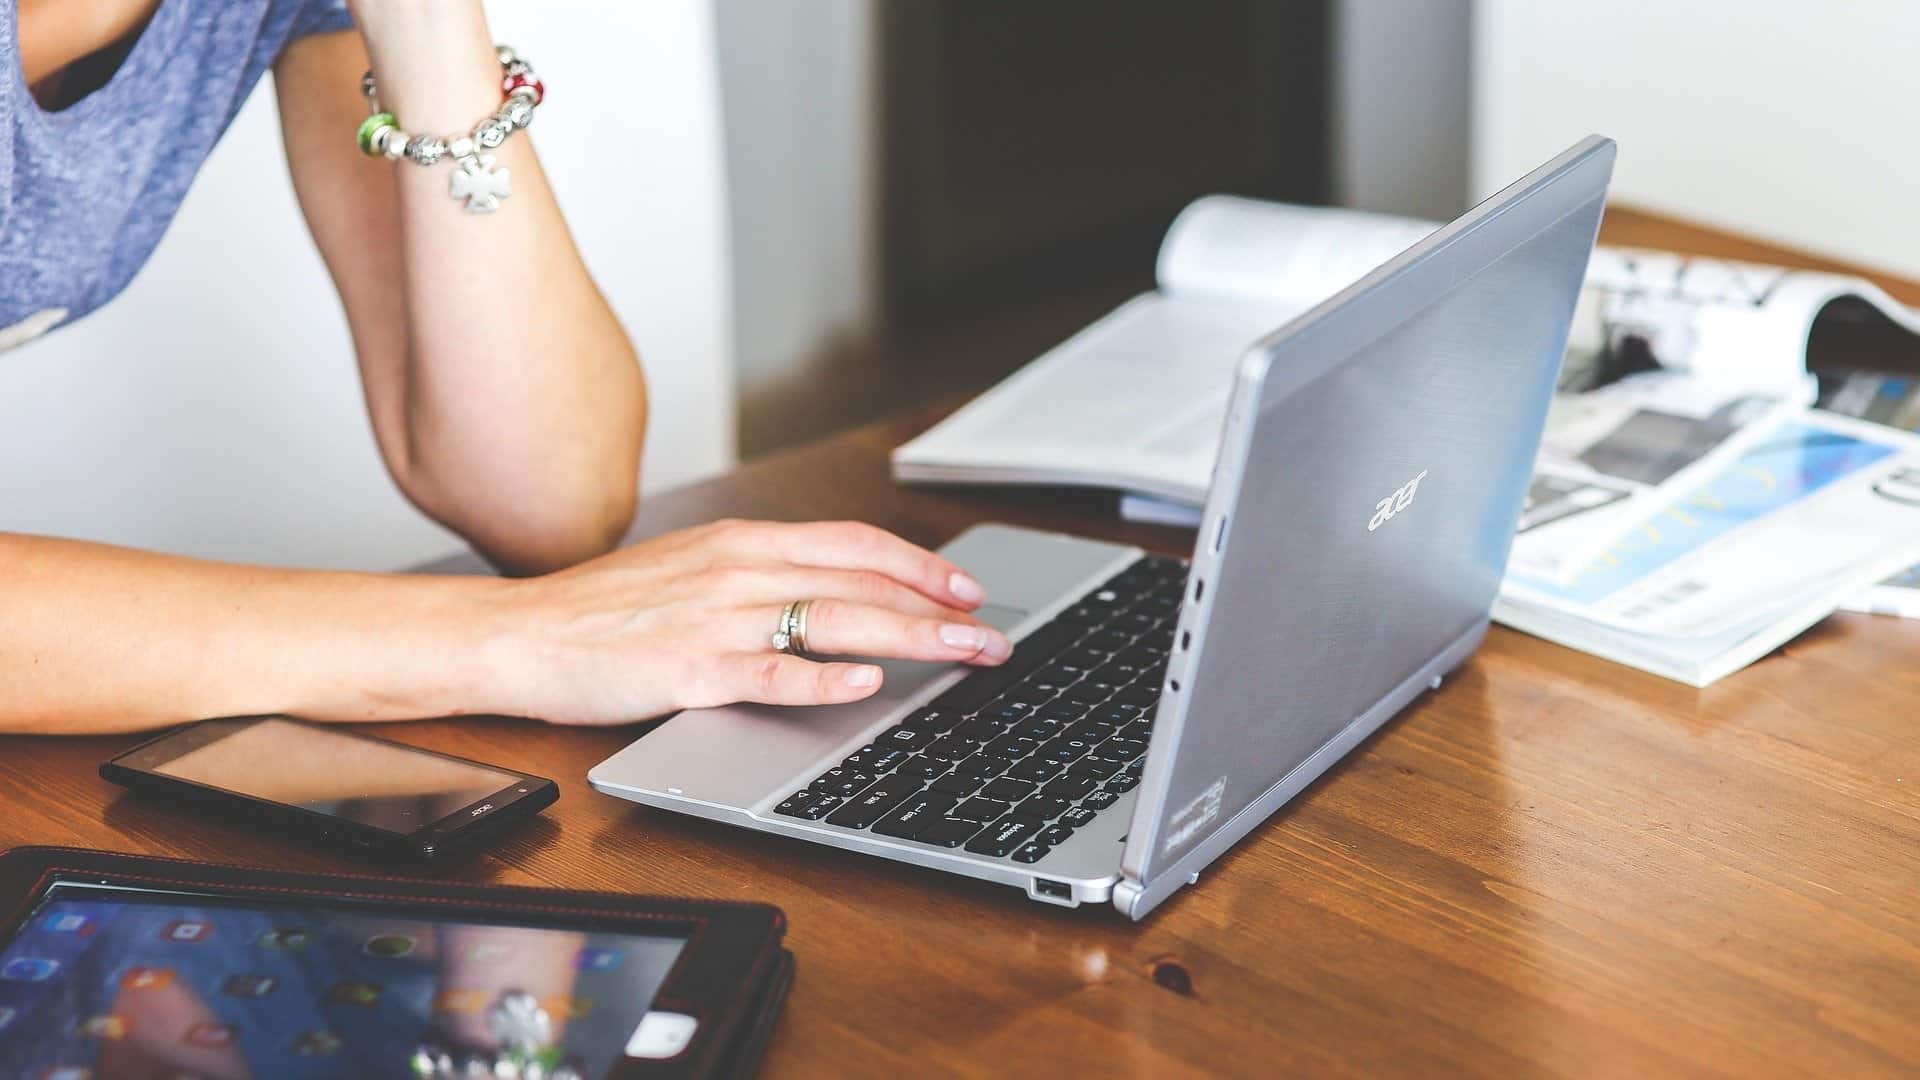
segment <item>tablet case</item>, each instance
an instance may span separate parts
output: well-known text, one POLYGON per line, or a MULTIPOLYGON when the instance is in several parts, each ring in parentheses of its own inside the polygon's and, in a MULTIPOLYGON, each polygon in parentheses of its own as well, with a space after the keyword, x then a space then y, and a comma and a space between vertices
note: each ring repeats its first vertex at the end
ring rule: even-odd
POLYGON ((174 889, 210 889, 241 897, 336 904, 344 899, 474 919, 555 916, 620 924, 669 923, 693 926, 682 960, 674 969, 653 1005, 701 1016, 701 1028, 691 1045, 676 1058, 655 1062, 625 1061, 611 1074, 619 1079, 750 1077, 760 1062, 794 976, 795 958, 782 944, 785 915, 772 905, 507 886, 479 886, 396 877, 305 873, 73 848, 30 846, 0 852, 0 934, 18 927, 47 888, 62 879, 174 889))

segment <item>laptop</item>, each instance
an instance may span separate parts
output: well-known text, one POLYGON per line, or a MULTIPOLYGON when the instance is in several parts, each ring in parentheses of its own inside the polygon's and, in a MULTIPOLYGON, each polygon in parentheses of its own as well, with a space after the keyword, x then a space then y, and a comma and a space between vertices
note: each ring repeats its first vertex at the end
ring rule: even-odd
POLYGON ((983 582, 990 600, 979 616, 1015 639, 1011 660, 992 670, 888 661, 881 693, 858 704, 807 708, 744 706, 688 711, 666 721, 590 771, 596 790, 650 806, 1017 887, 1035 901, 1068 906, 1105 902, 1139 920, 1463 661, 1482 641, 1521 511, 1616 154, 1613 142, 1590 137, 1251 347, 1238 365, 1217 465, 1191 560, 1149 555, 1134 547, 997 525, 973 527, 941 550, 983 582))

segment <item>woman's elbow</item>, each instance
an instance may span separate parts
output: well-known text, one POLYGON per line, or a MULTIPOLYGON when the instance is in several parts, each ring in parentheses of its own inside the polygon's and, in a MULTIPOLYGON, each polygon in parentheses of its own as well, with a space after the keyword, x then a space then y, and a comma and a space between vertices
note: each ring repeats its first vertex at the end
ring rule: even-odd
POLYGON ((502 572, 518 576, 530 576, 558 570, 604 555, 618 547, 630 528, 638 508, 638 492, 630 477, 623 482, 607 485, 591 493, 583 492, 573 498, 550 498, 494 515, 494 520, 464 531, 480 552, 502 572))

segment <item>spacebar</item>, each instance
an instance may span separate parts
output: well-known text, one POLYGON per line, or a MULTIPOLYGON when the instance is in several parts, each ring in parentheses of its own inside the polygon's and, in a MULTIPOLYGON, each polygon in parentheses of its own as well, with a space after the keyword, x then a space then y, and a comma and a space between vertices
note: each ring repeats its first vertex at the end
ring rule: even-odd
POLYGON ((978 669, 932 702, 931 708, 962 714, 973 712, 1009 687, 1064 651, 1084 632, 1084 628, 1070 623, 1055 622, 1048 624, 1017 642, 1009 659, 999 667, 978 669))

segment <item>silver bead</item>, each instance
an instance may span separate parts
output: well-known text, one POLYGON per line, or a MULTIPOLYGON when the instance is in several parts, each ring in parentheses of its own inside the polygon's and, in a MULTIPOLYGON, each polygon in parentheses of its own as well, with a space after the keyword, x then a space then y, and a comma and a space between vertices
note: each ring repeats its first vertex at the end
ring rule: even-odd
POLYGON ((474 139, 468 136, 463 135, 453 138, 448 146, 448 152, 457 159, 467 158, 473 155, 475 148, 474 139))
POLYGON ((405 132, 398 129, 392 129, 386 133, 383 150, 387 158, 396 160, 405 155, 411 140, 405 132))
POLYGON ((512 123, 498 116, 494 116, 482 121, 476 126, 473 135, 474 141, 482 148, 491 150, 501 146, 514 129, 512 123))
POLYGON ((518 55, 513 48, 505 44, 497 45, 497 54, 499 63, 504 67, 515 63, 518 59, 518 55))
POLYGON ((369 153, 373 156, 384 154, 388 138, 399 130, 389 125, 382 125, 376 129, 369 139, 369 153))
POLYGON ((526 129, 532 121, 535 110, 531 97, 517 94, 511 96, 499 111, 498 116, 510 123, 517 129, 526 129))
POLYGON ((418 136, 409 141, 407 151, 408 157, 414 162, 423 166, 435 165, 447 152, 447 145, 444 140, 430 136, 418 136))
POLYGON ((529 76, 533 75, 533 69, 527 61, 517 60, 505 66, 505 74, 510 77, 518 75, 529 76))
POLYGON ((376 94, 376 83, 374 75, 371 70, 364 73, 361 84, 361 88, 364 96, 371 98, 376 94))

